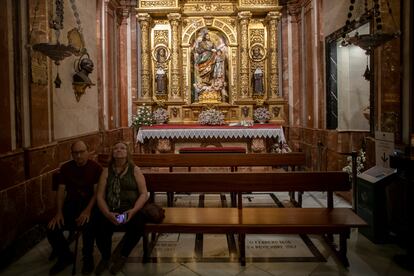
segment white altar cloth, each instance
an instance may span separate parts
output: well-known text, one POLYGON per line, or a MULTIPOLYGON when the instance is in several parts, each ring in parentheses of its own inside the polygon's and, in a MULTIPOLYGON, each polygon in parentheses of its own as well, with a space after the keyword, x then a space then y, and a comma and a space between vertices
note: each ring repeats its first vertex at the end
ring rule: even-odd
POLYGON ((209 138, 254 138, 277 138, 282 142, 286 142, 282 126, 271 124, 257 124, 249 127, 237 126, 213 126, 191 125, 163 125, 145 126, 140 128, 137 134, 137 141, 143 144, 145 139, 186 139, 209 138))

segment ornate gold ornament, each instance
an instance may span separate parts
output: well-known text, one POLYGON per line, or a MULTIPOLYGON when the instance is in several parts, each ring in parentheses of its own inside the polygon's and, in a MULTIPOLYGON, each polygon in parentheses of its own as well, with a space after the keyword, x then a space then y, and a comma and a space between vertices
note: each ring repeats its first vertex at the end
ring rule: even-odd
POLYGON ((152 51, 152 56, 153 60, 159 63, 163 63, 167 62, 170 58, 171 55, 170 50, 166 45, 162 44, 159 44, 155 46, 155 47, 152 51))
POLYGON ((165 104, 175 122, 191 122, 197 119, 198 112, 206 106, 214 105, 221 109, 226 109, 228 120, 232 121, 244 118, 239 107, 246 106, 253 108, 257 100, 267 106, 273 105, 271 93, 276 93, 278 72, 277 59, 277 24, 280 14, 277 0, 260 0, 256 1, 234 0, 201 0, 167 1, 144 0, 138 2, 138 19, 141 29, 141 92, 138 96, 138 102, 156 101, 162 99, 157 96, 154 78, 154 69, 163 68, 168 77, 168 96, 165 100, 165 104), (252 93, 252 75, 259 67, 263 72, 263 93, 252 93), (167 55, 160 60, 158 52, 162 50, 167 55), (210 38, 205 38, 202 30, 208 30, 210 38), (178 116, 173 116, 172 111, 180 112, 178 116), (212 54, 204 54, 207 48, 212 54), (219 77, 222 71, 224 77, 219 77))
POLYGON ((249 52, 249 56, 252 61, 257 62, 264 60, 266 58, 267 52, 266 48, 261 44, 260 43, 256 43, 252 45, 249 52))

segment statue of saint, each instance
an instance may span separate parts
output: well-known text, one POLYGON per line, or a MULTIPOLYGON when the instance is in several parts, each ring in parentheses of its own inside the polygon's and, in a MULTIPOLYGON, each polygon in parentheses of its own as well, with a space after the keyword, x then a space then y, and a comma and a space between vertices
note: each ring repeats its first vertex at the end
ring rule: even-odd
POLYGON ((259 95, 263 95, 264 93, 263 77, 264 75, 262 70, 258 67, 255 71, 252 78, 253 90, 253 94, 259 95))
POLYGON ((156 77, 155 75, 156 83, 156 93, 159 94, 165 94, 167 91, 167 77, 165 72, 163 68, 159 67, 156 72, 156 77))
POLYGON ((207 84, 211 84, 211 78, 213 70, 213 67, 215 63, 216 51, 214 43, 210 40, 210 35, 207 30, 202 36, 202 41, 198 42, 195 48, 195 52, 197 53, 195 60, 195 66, 198 72, 198 74, 203 83, 207 84))
POLYGON ((224 101, 228 101, 226 74, 226 46, 224 38, 219 34, 213 33, 214 42, 213 41, 207 28, 203 28, 200 32, 193 45, 194 61, 193 102, 198 102, 199 97, 205 93, 213 93, 218 100, 224 101))
POLYGON ((158 63, 163 63, 167 61, 167 53, 165 48, 163 47, 159 47, 158 51, 157 49, 156 59, 158 63))

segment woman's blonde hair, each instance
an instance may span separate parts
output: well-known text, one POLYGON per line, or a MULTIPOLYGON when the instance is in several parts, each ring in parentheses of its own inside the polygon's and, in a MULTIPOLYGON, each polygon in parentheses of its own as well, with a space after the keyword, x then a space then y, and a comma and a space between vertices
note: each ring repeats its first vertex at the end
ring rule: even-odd
POLYGON ((122 141, 118 141, 113 144, 112 144, 110 152, 109 162, 108 163, 108 167, 112 167, 113 163, 114 165, 115 160, 113 157, 113 153, 114 147, 118 144, 122 144, 126 146, 127 152, 127 163, 135 166, 135 164, 132 158, 132 153, 129 146, 126 142, 122 141))

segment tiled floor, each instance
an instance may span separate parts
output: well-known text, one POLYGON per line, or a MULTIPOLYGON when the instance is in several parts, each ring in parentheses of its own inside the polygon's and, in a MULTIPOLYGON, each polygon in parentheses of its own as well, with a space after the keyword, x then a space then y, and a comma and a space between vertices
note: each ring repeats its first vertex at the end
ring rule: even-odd
MULTIPOLYGON (((224 235, 204 235, 201 251, 195 250, 195 235, 188 234, 184 235, 172 234, 160 237, 152 256, 157 263, 141 264, 142 249, 141 243, 135 248, 123 270, 117 275, 175 275, 179 276, 198 275, 323 275, 414 275, 414 273, 399 268, 392 260, 393 254, 404 253, 404 250, 393 244, 378 245, 371 242, 355 229, 351 232, 351 237, 348 243, 348 256, 351 265, 347 270, 337 261, 330 250, 319 236, 309 235, 310 241, 327 261, 312 261, 315 257, 309 248, 299 236, 267 235, 247 235, 247 257, 254 256, 255 260, 248 259, 245 267, 241 267, 232 252, 228 247, 228 238, 224 235)), ((19 260, 0 273, 2 275, 47 275, 49 270, 53 263, 48 261, 51 246, 44 240, 19 260)), ((263 194, 256 194, 244 195, 244 206, 251 205, 274 205, 274 196, 263 194)), ((326 201, 324 193, 305 193, 303 197, 303 207, 322 207, 326 201)), ((176 205, 197 206, 200 198, 196 195, 176 195, 176 205)), ((219 206, 223 202, 219 195, 204 195, 204 206, 209 207, 219 206)), ((335 207, 350 207, 348 203, 340 198, 335 197, 335 207)), ((287 203, 288 197, 286 193, 276 193, 275 195, 280 202, 287 203)), ((121 239, 122 233, 114 234, 114 246, 121 239)), ((70 275, 72 267, 69 267, 59 275, 70 275)), ((157 196, 157 201, 162 204, 166 201, 163 196, 157 196)), ((99 252, 95 249, 95 261, 99 262, 99 252)), ((78 255, 78 275, 81 275, 80 270, 81 263, 78 255)), ((103 275, 111 275, 107 272, 103 275)))

